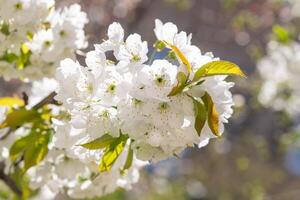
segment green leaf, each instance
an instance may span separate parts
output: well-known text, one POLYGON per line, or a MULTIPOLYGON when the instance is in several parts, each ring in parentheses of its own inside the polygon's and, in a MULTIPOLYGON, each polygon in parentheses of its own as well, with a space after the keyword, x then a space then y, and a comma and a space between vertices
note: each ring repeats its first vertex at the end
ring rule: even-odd
POLYGON ((48 133, 41 135, 37 138, 36 139, 33 144, 27 146, 24 153, 24 161, 25 165, 24 168, 26 172, 29 168, 38 164, 44 159, 48 152, 48 144, 50 140, 50 134, 48 131, 48 133))
POLYGON ((200 102, 195 99, 193 99, 194 104, 195 116, 195 128, 199 136, 200 136, 202 130, 205 124, 207 117, 207 113, 206 108, 204 104, 200 102))
POLYGON ((132 164, 133 160, 133 151, 131 147, 131 142, 128 148, 128 153, 126 161, 124 166, 122 170, 125 170, 130 168, 132 164))
POLYGON ((99 171, 102 172, 109 171, 119 156, 122 152, 126 143, 128 136, 126 135, 121 135, 120 137, 106 148, 102 157, 102 159, 99 166, 99 171))
POLYGON ((278 41, 282 43, 286 44, 291 41, 290 35, 288 31, 288 30, 283 27, 279 25, 274 25, 272 29, 273 33, 275 36, 277 40, 278 41))
POLYGON ((17 65, 18 69, 22 69, 29 65, 30 64, 30 60, 31 52, 26 44, 23 44, 21 47, 20 52, 20 56, 18 57, 16 65, 17 65))
POLYGON ((34 36, 33 33, 29 32, 28 33, 27 31, 26 36, 29 41, 32 41, 34 36))
POLYGON ((2 23, 0 28, 0 32, 6 36, 8 36, 10 33, 9 28, 9 24, 4 22, 5 23, 2 23))
POLYGON ((167 55, 167 59, 168 58, 172 60, 176 60, 177 59, 176 55, 174 51, 169 51, 167 55))
POLYGON ((105 134, 105 135, 90 142, 80 145, 81 146, 87 149, 92 150, 104 148, 106 147, 116 140, 118 139, 116 138, 115 138, 107 134, 105 134))
POLYGON ((21 49, 21 53, 24 54, 28 54, 30 51, 29 47, 25 44, 22 44, 21 49))
POLYGON ((11 63, 15 62, 18 58, 18 56, 16 54, 12 53, 5 52, 3 56, 0 57, 1 62, 2 61, 5 61, 9 63, 11 63))
POLYGON ((15 141, 13 145, 11 146, 10 151, 10 159, 15 162, 17 158, 22 156, 23 154, 24 156, 24 162, 25 164, 24 169, 25 171, 41 162, 47 154, 48 152, 48 144, 50 140, 51 133, 51 129, 47 129, 49 130, 43 130, 39 132, 35 131, 37 130, 32 130, 30 134, 15 141))
POLYGON ((35 137, 34 138, 34 134, 30 134, 26 136, 19 139, 15 141, 11 147, 9 152, 11 161, 15 161, 18 157, 20 153, 21 154, 24 151, 27 146, 31 144, 35 137))
POLYGON ((11 173, 11 177, 14 181, 16 185, 22 192, 22 196, 20 198, 16 196, 16 197, 12 199, 17 200, 24 200, 29 199, 29 198, 32 194, 33 196, 35 192, 30 189, 29 185, 29 181, 28 177, 24 175, 24 170, 20 168, 17 166, 15 166, 12 175, 11 173))
POLYGON ((16 128, 24 124, 25 123, 31 122, 35 119, 39 118, 39 113, 35 110, 27 110, 24 108, 20 108, 22 109, 15 110, 8 114, 7 117, 1 125, 0 123, 0 128, 10 127, 11 128, 16 128))
POLYGON ((245 75, 237 65, 231 62, 227 61, 220 60, 218 61, 213 61, 206 64, 199 68, 196 72, 193 79, 193 82, 198 81, 200 78, 205 77, 219 75, 238 75, 244 77, 245 77, 245 75))
POLYGON ((26 44, 22 44, 21 48, 20 49, 20 55, 17 55, 13 53, 5 52, 0 58, 0 60, 5 61, 9 63, 13 63, 16 62, 16 65, 18 69, 22 69, 29 65, 30 63, 30 58, 32 53, 26 44))
POLYGON ((187 77, 184 72, 178 72, 177 77, 177 81, 178 81, 177 85, 173 88, 172 89, 170 93, 169 92, 168 96, 173 96, 183 91, 186 85, 187 81, 187 77))
POLYGON ((219 116, 215 106, 211 97, 206 91, 205 93, 202 97, 202 101, 203 101, 207 111, 207 118, 209 127, 214 135, 218 137, 220 136, 219 129, 219 116))
POLYGON ((171 44, 166 41, 163 41, 168 48, 172 49, 172 50, 184 65, 186 66, 188 73, 190 73, 192 68, 191 67, 190 63, 189 62, 185 56, 175 45, 171 44))

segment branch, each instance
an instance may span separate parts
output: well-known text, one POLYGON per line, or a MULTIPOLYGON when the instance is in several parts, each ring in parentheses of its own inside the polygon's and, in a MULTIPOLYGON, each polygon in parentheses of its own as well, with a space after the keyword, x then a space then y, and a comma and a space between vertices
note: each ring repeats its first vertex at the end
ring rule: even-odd
MULTIPOLYGON (((44 105, 51 104, 59 105, 59 103, 53 98, 55 97, 57 93, 55 92, 51 92, 51 93, 35 105, 31 108, 34 109, 38 109, 44 106, 44 105)), ((1 136, 0 137, 0 141, 6 139, 12 131, 16 130, 15 129, 9 128, 9 129, 6 133, 1 136)))
POLYGON ((13 129, 10 128, 6 133, 0 136, 0 141, 6 139, 13 130, 13 129))
POLYGON ((4 173, 5 166, 4 162, 0 162, 0 180, 2 180, 15 194, 19 197, 23 196, 22 195, 22 192, 18 187, 12 178, 4 173))
POLYGON ((58 102, 53 98, 58 94, 55 92, 51 92, 50 94, 43 99, 38 103, 31 108, 36 109, 38 109, 44 106, 45 105, 49 104, 53 104, 58 105, 58 102))
MULTIPOLYGON (((19 197, 23 196, 22 195, 22 192, 17 186, 13 179, 9 176, 5 174, 4 169, 5 171, 5 164, 4 162, 0 162, 0 180, 1 180, 19 197)), ((48 104, 53 104, 58 105, 58 103, 54 98, 56 94, 56 92, 52 92, 38 103, 31 108, 34 109, 38 109, 48 104)), ((5 134, 0 137, 0 140, 3 140, 14 130, 10 128, 5 134)))

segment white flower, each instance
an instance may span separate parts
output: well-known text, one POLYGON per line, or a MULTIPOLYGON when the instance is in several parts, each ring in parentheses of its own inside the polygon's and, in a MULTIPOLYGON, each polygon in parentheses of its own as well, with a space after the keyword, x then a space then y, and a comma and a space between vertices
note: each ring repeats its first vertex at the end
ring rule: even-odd
POLYGON ((85 24, 88 22, 86 13, 82 12, 79 4, 74 4, 67 8, 54 10, 54 0, 2 0, 0 11, 0 26, 4 28, 0 36, 1 45, 0 52, 0 57, 7 53, 13 53, 16 58, 13 60, 5 60, 1 62, 7 62, 10 64, 0 66, 2 68, 12 68, 9 70, 5 69, 0 72, 5 79, 15 78, 24 78, 24 81, 41 79, 43 77, 53 77, 56 67, 60 61, 65 58, 75 58, 75 50, 87 47, 86 37, 83 29, 85 24), (26 58, 17 59, 22 56, 26 58))
POLYGON ((86 13, 82 12, 81 9, 80 5, 76 4, 72 4, 69 8, 64 8, 62 12, 55 17, 51 22, 53 29, 55 41, 58 45, 63 45, 65 49, 66 48, 79 49, 84 48, 87 46, 87 42, 85 41, 85 37, 83 29, 84 25, 88 23, 88 21, 86 13))
POLYGON ((80 129, 85 128, 87 132, 91 134, 90 137, 95 139, 108 132, 113 135, 119 135, 118 127, 119 127, 115 105, 116 106, 120 99, 127 97, 122 90, 122 86, 120 85, 122 78, 113 68, 112 66, 105 66, 101 60, 93 59, 90 57, 97 56, 95 52, 88 54, 86 61, 90 67, 93 63, 97 64, 91 68, 85 68, 71 60, 67 59, 61 62, 61 66, 57 70, 56 77, 60 85, 56 99, 64 103, 69 110, 72 119, 71 122, 74 127, 80 129))
POLYGON ((4 1, 2 6, 1 7, 3 6, 3 9, 1 9, 1 17, 2 17, 7 20, 11 18, 13 18, 14 22, 18 24, 22 25, 26 24, 30 22, 34 16, 34 6, 32 5, 30 0, 11 0, 9 1, 4 1))
POLYGON ((178 32, 178 29, 176 25, 170 22, 168 22, 164 24, 158 19, 155 20, 155 25, 154 32, 157 39, 163 41, 167 41, 169 43, 173 44, 175 36, 178 32))
POLYGON ((124 42, 124 31, 122 27, 119 23, 115 22, 108 27, 107 37, 108 35, 108 40, 99 45, 95 45, 95 48, 100 50, 104 52, 112 50, 114 50, 118 49, 120 45, 124 42))
POLYGON ((133 63, 137 62, 138 63, 143 63, 148 60, 147 56, 148 50, 147 43, 145 40, 144 43, 141 39, 141 36, 137 34, 132 34, 130 35, 129 35, 124 44, 119 47, 118 52, 116 58, 121 61, 133 62, 133 63))
POLYGON ((300 91, 298 86, 300 82, 298 77, 300 72, 299 68, 300 58, 300 45, 296 42, 292 42, 291 44, 287 45, 276 43, 278 42, 270 41, 268 48, 268 55, 261 59, 258 63, 258 71, 263 81, 263 82, 258 98, 259 101, 265 106, 274 108, 276 110, 284 110, 288 112, 291 116, 295 116, 299 115, 298 107, 300 104, 299 95, 300 97, 300 91))
MULTIPOLYGON (((10 135, 3 140, 0 140, 0 147, 1 151, 0 156, 0 161, 3 161, 8 160, 9 156, 9 148, 15 138, 11 133, 10 135)), ((0 124, 2 124, 6 118, 7 113, 8 109, 6 107, 0 106, 0 124)), ((8 129, 7 128, 5 129, 0 129, 0 137, 4 137, 7 133, 8 129)))
MULTIPOLYGON (((191 44, 192 34, 187 34, 186 32, 182 31, 178 33, 178 29, 176 25, 170 22, 163 24, 160 20, 156 19, 155 22, 155 26, 154 30, 157 40, 166 42, 177 47, 189 61, 193 60, 201 55, 201 51, 198 47, 191 44)), ((181 69, 179 70, 186 71, 185 67, 181 67, 181 69)))
POLYGON ((70 59, 66 59, 62 61, 60 65, 61 67, 57 68, 56 75, 56 80, 58 81, 59 85, 58 94, 56 97, 56 99, 65 103, 65 106, 72 103, 71 100, 72 98, 76 99, 77 98, 77 94, 79 94, 79 91, 77 87, 78 81, 83 75, 83 74, 80 70, 81 66, 77 63, 70 59), (64 81, 67 79, 69 81, 64 81))
POLYGON ((118 43, 122 42, 124 37, 124 31, 122 27, 119 23, 113 22, 115 23, 113 23, 108 27, 108 31, 107 33, 109 40, 113 42, 118 43))
POLYGON ((145 65, 142 66, 137 75, 133 81, 133 89, 131 95, 135 98, 142 100, 146 98, 151 98, 164 101, 168 101, 168 95, 177 82, 176 78, 178 70, 177 69, 178 67, 172 64, 166 60, 155 60, 151 66, 145 65))

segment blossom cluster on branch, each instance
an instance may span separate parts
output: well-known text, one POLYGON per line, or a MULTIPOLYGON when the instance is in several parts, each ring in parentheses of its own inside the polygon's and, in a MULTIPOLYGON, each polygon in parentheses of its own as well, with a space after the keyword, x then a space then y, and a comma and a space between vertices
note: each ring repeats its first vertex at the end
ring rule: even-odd
POLYGON ((86 47, 87 43, 84 31, 84 25, 88 22, 86 13, 82 12, 80 6, 76 4, 60 9, 54 9, 55 4, 54 0, 0 0, 0 19, 0 73, 5 79, 18 78, 20 77, 25 79, 36 80, 45 77, 52 77, 56 67, 62 59, 69 57, 75 59, 75 51, 86 47))
POLYGON ((209 139, 219 136, 223 133, 223 125, 232 114, 232 96, 228 89, 234 85, 223 80, 226 76, 213 76, 206 74, 210 71, 203 71, 203 76, 196 74, 202 66, 213 61, 218 62, 219 58, 214 58, 211 53, 202 54, 198 47, 191 45, 191 36, 183 32, 178 33, 177 27, 171 23, 162 24, 159 20, 156 20, 155 34, 158 40, 156 44, 161 52, 165 48, 169 51, 165 58, 149 60, 147 56, 148 51, 147 42, 141 40, 141 36, 137 34, 129 35, 124 41, 124 32, 119 23, 113 23, 108 30, 108 40, 95 45, 95 50, 87 53, 86 62, 86 67, 81 66, 80 64, 69 59, 61 62, 61 66, 57 69, 56 78, 59 83, 57 100, 61 101, 70 113, 72 126, 77 129, 86 129, 86 134, 90 142, 106 134, 117 137, 121 134, 126 134, 133 140, 132 145, 136 152, 139 159, 157 161, 179 153, 187 147, 196 144, 203 146, 207 144, 209 139), (108 60, 104 54, 108 51, 113 51, 115 60, 108 60), (202 116, 195 115, 195 106, 197 106, 202 116), (179 56, 184 56, 189 63, 185 63, 179 56), (206 117, 203 111, 207 110, 208 119, 206 122, 206 117), (216 120, 210 123, 210 117, 216 120), (210 106, 212 110, 204 108, 210 106), (201 121, 198 125, 196 119, 201 121))
POLYGON ((147 164, 179 155, 185 148, 195 146, 202 147, 208 144, 210 139, 220 137, 224 131, 224 125, 232 115, 233 100, 230 89, 234 84, 225 80, 228 75, 245 76, 239 67, 233 63, 214 57, 212 53, 202 53, 198 47, 191 44, 192 35, 179 30, 172 22, 164 23, 156 19, 154 31, 157 41, 149 48, 148 43, 137 33, 126 36, 121 25, 115 22, 108 27, 107 37, 102 43, 94 45, 94 50, 87 53, 84 66, 74 59, 75 50, 85 47, 86 43, 83 28, 87 22, 86 14, 80 11, 80 5, 74 5, 55 12, 52 1, 35 0, 9 1, 0 0, 0 4, 12 9, 0 10, 2 39, 7 45, 3 47, 0 67, 4 69, 2 75, 7 78, 17 77, 33 80, 31 91, 21 99, 14 97, 0 98, 0 162, 5 164, 4 172, 8 178, 14 177, 22 182, 15 185, 7 183, 11 189, 17 188, 21 193, 14 191, 25 200, 31 197, 39 190, 38 199, 53 199, 61 193, 73 198, 91 198, 113 192, 119 187, 129 189, 138 181, 140 168, 147 164), (28 20, 18 22, 19 18, 30 12, 28 20), (15 11, 14 15, 4 14, 15 11))

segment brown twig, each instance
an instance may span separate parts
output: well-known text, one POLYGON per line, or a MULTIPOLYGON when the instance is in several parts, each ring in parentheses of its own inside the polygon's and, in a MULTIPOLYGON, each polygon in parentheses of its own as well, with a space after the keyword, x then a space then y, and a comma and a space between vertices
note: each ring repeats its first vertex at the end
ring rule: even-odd
MULTIPOLYGON (((49 104, 53 104, 58 105, 59 103, 53 98, 55 97, 57 93, 55 92, 51 92, 51 93, 35 105, 31 108, 34 109, 38 109, 44 106, 45 105, 49 104)), ((0 137, 0 141, 6 139, 12 131, 13 131, 15 130, 10 128, 6 133, 1 136, 0 137)))
POLYGON ((5 175, 4 168, 5 170, 5 166, 4 162, 0 162, 0 180, 2 180, 15 194, 19 197, 23 196, 22 195, 22 192, 18 187, 12 178, 6 174, 5 175))
POLYGON ((0 141, 6 139, 13 130, 13 129, 10 128, 6 133, 0 136, 0 141))
POLYGON ((55 92, 51 92, 50 94, 43 99, 38 103, 31 108, 36 109, 38 109, 44 106, 45 105, 49 104, 53 104, 58 105, 58 102, 53 98, 55 97, 57 93, 55 92))
MULTIPOLYGON (((9 176, 5 174, 4 170, 5 168, 5 164, 4 162, 0 162, 0 180, 2 180, 14 193, 20 197, 22 196, 22 192, 17 186, 13 179, 9 176)), ((34 109, 38 109, 48 104, 53 104, 58 105, 58 103, 54 98, 56 94, 56 92, 52 92, 38 103, 31 108, 34 109)), ((4 140, 14 129, 12 129, 10 128, 5 134, 0 137, 0 140, 4 140)))

